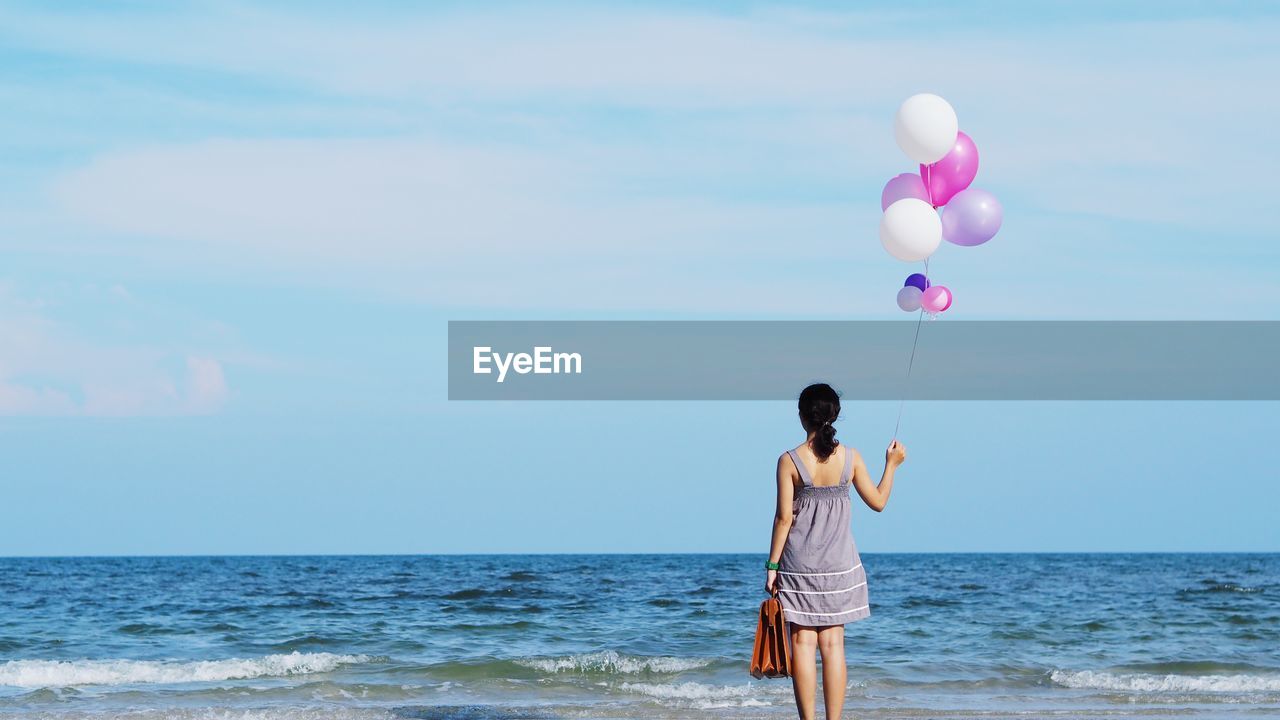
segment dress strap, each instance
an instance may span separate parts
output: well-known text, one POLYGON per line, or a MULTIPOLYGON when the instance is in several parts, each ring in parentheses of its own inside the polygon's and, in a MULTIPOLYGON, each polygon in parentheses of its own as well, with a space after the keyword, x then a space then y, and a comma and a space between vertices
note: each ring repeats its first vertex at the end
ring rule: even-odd
POLYGON ((850 483, 852 479, 853 457, 854 452, 852 448, 845 446, 846 456, 845 464, 842 472, 840 485, 846 485, 850 483))
POLYGON ((803 485, 807 487, 812 487, 813 483, 811 478, 809 475, 807 470, 794 450, 789 450, 787 451, 796 467, 801 478, 803 485))

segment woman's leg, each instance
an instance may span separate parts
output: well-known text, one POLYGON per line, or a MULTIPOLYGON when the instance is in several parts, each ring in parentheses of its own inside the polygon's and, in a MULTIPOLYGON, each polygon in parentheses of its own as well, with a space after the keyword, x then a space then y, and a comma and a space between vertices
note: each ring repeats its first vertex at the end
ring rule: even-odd
POLYGON ((844 625, 822 627, 817 633, 817 643, 821 652, 823 668, 823 687, 826 717, 833 720, 841 717, 845 697, 847 677, 846 660, 844 646, 844 625))
POLYGON ((800 720, 813 720, 816 696, 816 662, 815 653, 818 642, 818 635, 814 628, 790 624, 791 638, 791 657, 793 688, 800 720))

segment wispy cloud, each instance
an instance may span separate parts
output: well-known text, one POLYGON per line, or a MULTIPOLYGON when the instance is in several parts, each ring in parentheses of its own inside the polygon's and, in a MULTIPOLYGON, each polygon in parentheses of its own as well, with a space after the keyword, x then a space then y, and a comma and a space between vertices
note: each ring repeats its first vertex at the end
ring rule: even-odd
MULTIPOLYGON (((405 297, 439 306, 760 314, 875 314, 889 303, 876 282, 902 273, 875 242, 879 183, 909 166, 891 143, 892 108, 908 93, 927 88, 951 98, 984 154, 978 182, 1005 200, 1008 222, 995 251, 945 248, 938 264, 954 273, 967 312, 1094 316, 1195 312, 1231 316, 1243 311, 1221 292, 1245 273, 1264 290, 1277 271, 1270 220, 1261 213, 1254 169, 1280 163, 1280 147, 1264 142, 1279 114, 1275 97, 1251 91, 1280 69, 1275 17, 1132 20, 1081 15, 1067 26, 1023 20, 990 27, 958 13, 834 12, 763 6, 732 13, 709 7, 568 6, 293 12, 250 5, 216 4, 133 12, 4 10, 10 46, 58 55, 86 76, 111 80, 88 88, 84 103, 130 89, 140 126, 160 128, 143 142, 136 127, 82 157, 46 169, 47 224, 84 246, 86 236, 179 274, 224 269, 224 279, 250 268, 282 279, 405 297), (1180 284, 1179 305, 1157 302, 1161 278, 1180 284), (1224 232, 1232 252, 1214 260, 1211 245, 1224 232)), ((53 80, 49 93, 86 89, 53 80)), ((1261 301, 1242 309, 1252 316, 1269 312, 1261 301)))
MULTIPOLYGON (((143 345, 91 341, 50 316, 41 300, 15 294, 11 288, 0 285, 0 388, 0 415, 27 415, 117 417, 216 413, 228 399, 229 391, 221 362, 214 357, 143 345)), ((113 296, 126 291, 118 287, 106 291, 113 296)))

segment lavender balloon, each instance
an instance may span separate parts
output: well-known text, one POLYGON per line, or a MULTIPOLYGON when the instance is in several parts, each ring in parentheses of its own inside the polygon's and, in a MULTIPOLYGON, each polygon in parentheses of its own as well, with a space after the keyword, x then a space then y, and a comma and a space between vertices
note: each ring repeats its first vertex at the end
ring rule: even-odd
POLYGON ((966 189, 973 181, 978 171, 979 160, 977 148, 970 137, 963 132, 959 132, 953 148, 940 161, 927 165, 920 165, 920 175, 924 180, 931 204, 937 207, 945 205, 958 193, 966 189))
POLYGON ((912 173, 903 173, 887 181, 882 193, 882 212, 896 201, 906 198, 913 198, 929 202, 928 192, 921 177, 912 173))
POLYGON ((900 309, 907 312, 912 312, 920 310, 923 294, 919 288, 910 285, 904 287, 898 291, 896 301, 900 309))
POLYGON ((914 273, 909 275, 904 283, 904 287, 914 287, 918 289, 922 292, 928 288, 931 284, 927 277, 923 274, 919 273, 914 273))
POLYGON ((954 244, 964 246, 976 246, 985 243, 995 235, 1002 224, 1003 212, 1001 205, 991 193, 980 189, 969 188, 955 195, 948 204, 941 217, 943 238, 954 244))

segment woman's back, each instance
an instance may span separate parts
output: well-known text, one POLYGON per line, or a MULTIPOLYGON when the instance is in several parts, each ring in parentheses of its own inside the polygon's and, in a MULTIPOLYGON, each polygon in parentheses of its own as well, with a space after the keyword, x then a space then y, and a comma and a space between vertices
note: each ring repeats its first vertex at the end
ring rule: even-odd
POLYGON ((820 461, 807 442, 789 451, 793 462, 797 464, 795 482, 798 486, 803 483, 801 472, 806 472, 814 487, 836 486, 849 479, 844 475, 846 466, 851 467, 857 458, 857 452, 852 448, 839 444, 835 451, 824 461, 820 461))

